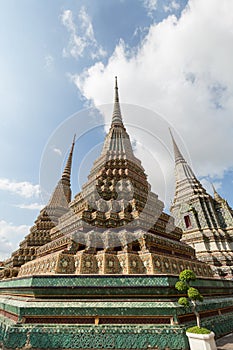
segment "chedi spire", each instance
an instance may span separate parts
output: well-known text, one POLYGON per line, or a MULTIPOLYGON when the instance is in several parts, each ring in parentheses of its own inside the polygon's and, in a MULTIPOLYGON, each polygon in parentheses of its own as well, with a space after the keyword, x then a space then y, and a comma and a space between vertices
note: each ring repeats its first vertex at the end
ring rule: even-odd
POLYGON ((112 118, 112 125, 121 124, 123 124, 121 112, 119 99, 118 86, 117 79, 117 75, 115 78, 115 89, 114 106, 112 118))
POLYGON ((71 185, 70 180, 71 176, 71 172, 73 153, 75 142, 75 134, 73 140, 71 147, 68 158, 67 159, 66 165, 62 174, 61 178, 58 183, 51 197, 48 205, 50 206, 57 207, 63 207, 68 208, 68 204, 70 203, 71 199, 71 185))
POLYGON ((75 133, 73 140, 69 155, 67 159, 66 165, 63 172, 61 180, 62 179, 64 181, 68 181, 66 182, 70 185, 71 170, 72 164, 73 153, 75 142, 76 135, 75 133))
POLYGON ((176 186, 174 198, 173 203, 171 207, 171 211, 174 216, 173 210, 176 205, 183 203, 188 199, 190 202, 190 198, 197 196, 206 197, 210 196, 206 192, 202 185, 195 175, 191 167, 184 158, 178 147, 178 146, 172 134, 171 129, 170 132, 174 150, 175 166, 175 170, 176 186))
POLYGON ((177 164, 180 161, 185 161, 183 156, 180 151, 174 138, 170 128, 169 129, 169 130, 172 140, 174 152, 175 163, 177 164))
POLYGON ((221 203, 226 201, 220 196, 220 195, 217 191, 213 183, 210 185, 212 185, 214 197, 215 201, 221 203))

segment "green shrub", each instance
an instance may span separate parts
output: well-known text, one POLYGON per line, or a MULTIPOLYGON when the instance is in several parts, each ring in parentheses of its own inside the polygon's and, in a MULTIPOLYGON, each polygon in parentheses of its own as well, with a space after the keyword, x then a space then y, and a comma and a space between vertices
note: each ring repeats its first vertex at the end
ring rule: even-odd
POLYGON ((195 281, 196 279, 196 277, 195 273, 191 270, 186 269, 182 271, 179 276, 179 280, 185 282, 195 281))
POLYGON ((207 329, 202 327, 194 326, 195 327, 191 327, 186 330, 186 332, 198 334, 210 334, 211 332, 211 331, 207 329))
POLYGON ((177 283, 176 281, 175 288, 179 291, 186 291, 188 288, 187 284, 183 281, 178 281, 177 283))
POLYGON ((178 301, 179 305, 181 305, 187 307, 189 306, 189 302, 187 298, 185 297, 181 297, 181 299, 180 297, 178 301))
POLYGON ((180 292, 186 293, 186 297, 183 297, 179 298, 178 303, 183 306, 186 307, 191 306, 192 310, 196 317, 197 325, 198 329, 200 329, 200 315, 198 311, 197 312, 198 302, 203 302, 203 297, 200 293, 198 289, 190 286, 190 282, 196 280, 196 276, 194 272, 191 270, 184 270, 180 273, 179 277, 179 281, 175 283, 175 288, 180 292))
POLYGON ((192 300, 197 300, 202 302, 203 301, 203 297, 200 293, 196 288, 190 287, 187 292, 188 297, 192 300))

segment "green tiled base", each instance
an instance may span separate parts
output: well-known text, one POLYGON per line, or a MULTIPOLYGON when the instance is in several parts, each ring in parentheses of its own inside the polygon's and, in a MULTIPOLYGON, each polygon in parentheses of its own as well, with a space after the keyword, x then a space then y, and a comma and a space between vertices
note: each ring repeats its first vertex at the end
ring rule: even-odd
MULTIPOLYGON (((188 342, 185 333, 185 327, 177 326, 140 325, 120 326, 115 325, 99 326, 88 326, 84 325, 80 326, 77 325, 73 326, 61 325, 57 326, 51 325, 39 325, 35 326, 29 325, 14 325, 2 319, 0 321, 1 327, 0 340, 4 349, 28 348, 35 349, 128 349, 157 349, 164 350, 169 348, 172 350, 184 350, 188 349, 188 342)), ((203 322, 203 326, 206 326, 213 330, 217 336, 230 332, 233 327, 233 315, 229 316, 220 316, 210 321, 203 322)))
MULTIPOLYGON (((172 298, 177 299, 177 292, 174 286, 179 276, 169 275, 80 275, 39 275, 37 276, 14 278, 0 281, 0 294, 10 294, 23 295, 43 298, 47 297, 52 298, 82 297, 89 298, 105 297, 106 298, 112 297, 117 298, 134 297, 157 298, 172 298)), ((209 278, 199 278, 193 285, 198 287, 200 291, 203 295, 233 295, 233 281, 209 278)))
MULTIPOLYGON (((14 314, 14 321, 28 323, 27 319, 36 318, 34 319, 50 317, 57 320, 75 318, 90 318, 94 319, 96 317, 103 319, 111 317, 119 319, 128 317, 167 318, 168 322, 178 322, 186 315, 192 315, 191 309, 186 309, 178 304, 177 302, 160 300, 154 301, 135 300, 127 301, 122 301, 114 300, 110 301, 106 300, 87 301, 81 300, 42 300, 36 301, 35 299, 17 298, 12 299, 12 296, 0 296, 0 310, 3 310, 6 315, 9 314, 9 317, 14 314)), ((214 312, 216 316, 219 310, 229 310, 233 312, 233 297, 226 298, 219 298, 211 299, 207 298, 203 303, 199 305, 199 311, 208 318, 208 312, 214 312)))
MULTIPOLYGON (((190 310, 180 306, 177 302, 178 296, 174 286, 178 276, 160 275, 149 276, 133 275, 109 276, 111 275, 75 276, 62 275, 50 276, 46 275, 12 279, 0 281, 0 339, 3 349, 71 349, 155 349, 187 350, 188 346, 185 330, 189 324, 193 324, 193 316, 190 310)), ((206 326, 220 336, 233 330, 233 281, 210 279, 202 278, 195 283, 205 296, 204 302, 199 306, 203 325, 206 326)))
POLYGON ((23 348, 27 346, 34 349, 59 349, 57 348, 67 349, 145 349, 158 347, 160 349, 170 348, 175 350, 182 349, 188 349, 187 340, 185 333, 185 329, 180 327, 152 326, 149 325, 145 326, 132 325, 128 326, 70 326, 65 325, 55 326, 51 325, 41 326, 34 326, 6 325, 2 322, 2 327, 1 340, 4 347, 8 349, 23 348))

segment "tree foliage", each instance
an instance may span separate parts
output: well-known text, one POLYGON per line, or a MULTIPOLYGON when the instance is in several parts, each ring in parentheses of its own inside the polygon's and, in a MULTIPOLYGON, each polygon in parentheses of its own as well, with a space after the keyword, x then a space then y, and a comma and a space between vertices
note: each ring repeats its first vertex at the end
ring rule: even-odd
POLYGON ((186 330, 186 331, 190 333, 201 334, 210 334, 211 332, 211 331, 205 328, 201 327, 202 328, 195 326, 193 327, 191 327, 186 330))
POLYGON ((194 281, 196 280, 196 276, 194 272, 191 270, 185 269, 187 270, 184 270, 180 273, 179 278, 179 280, 184 282, 189 283, 190 281, 194 281))
POLYGON ((183 306, 186 307, 190 306, 192 309, 196 317, 197 322, 197 326, 200 327, 200 316, 198 312, 197 311, 197 301, 201 302, 203 301, 203 297, 200 293, 198 289, 190 286, 190 282, 196 280, 196 276, 194 272, 191 270, 184 270, 180 273, 179 277, 179 281, 176 283, 175 287, 179 292, 183 292, 188 296, 179 298, 178 303, 183 306))
POLYGON ((178 281, 175 286, 175 287, 177 290, 182 292, 187 290, 188 288, 187 284, 186 283, 182 281, 178 281))
POLYGON ((197 301, 197 300, 201 302, 203 301, 203 297, 198 290, 198 289, 191 287, 187 290, 187 294, 190 300, 197 301))
POLYGON ((189 302, 187 298, 185 297, 181 297, 180 299, 179 297, 178 303, 183 306, 188 307, 189 306, 189 302))

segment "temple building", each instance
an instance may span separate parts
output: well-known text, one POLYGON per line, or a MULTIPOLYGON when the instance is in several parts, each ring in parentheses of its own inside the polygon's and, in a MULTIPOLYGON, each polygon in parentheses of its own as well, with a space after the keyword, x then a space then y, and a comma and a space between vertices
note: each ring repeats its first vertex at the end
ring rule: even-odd
POLYGON ((53 227, 58 224, 58 219, 63 215, 68 212, 68 205, 71 200, 71 185, 70 181, 72 161, 75 140, 74 138, 71 148, 64 171, 48 203, 40 212, 33 226, 31 227, 30 232, 20 244, 19 249, 12 253, 10 258, 3 262, 0 274, 1 278, 12 277, 16 277, 18 274, 20 266, 36 258, 38 247, 45 245, 47 243, 51 242, 50 232, 53 227))
POLYGON ((181 228, 175 225, 174 218, 163 211, 164 205, 157 194, 153 193, 140 160, 135 157, 129 136, 124 125, 120 105, 116 79, 114 105, 110 130, 106 136, 101 154, 94 163, 87 180, 80 191, 72 200, 70 178, 75 140, 73 140, 64 171, 47 205, 41 211, 29 233, 11 257, 2 264, 0 286, 0 345, 5 349, 153 349, 185 350, 189 347, 184 328, 195 323, 195 317, 190 310, 180 306, 177 302, 180 293, 174 288, 180 272, 185 269, 192 269, 199 279, 194 283, 206 299, 199 311, 203 321, 203 325, 213 330, 217 336, 231 332, 233 327, 233 281, 215 278, 210 265, 196 257, 195 249, 182 240, 183 234, 181 228))
POLYGON ((20 243, 20 247, 5 264, 5 277, 14 276, 25 276, 34 273, 40 274, 47 273, 102 274, 130 274, 177 273, 186 267, 192 268, 198 275, 211 276, 210 268, 196 259, 194 249, 181 242, 182 230, 174 225, 174 219, 163 211, 164 205, 152 191, 147 177, 139 159, 134 156, 129 136, 123 124, 119 100, 117 81, 116 80, 114 106, 111 127, 105 139, 101 155, 94 163, 89 175, 87 183, 83 185, 82 190, 71 200, 70 179, 74 141, 64 171, 54 191, 48 204, 40 213, 28 236, 20 243))
POLYGON ((229 278, 233 278, 233 211, 225 199, 220 197, 213 185, 214 197, 210 196, 196 177, 191 168, 182 155, 172 135, 175 160, 175 168, 176 186, 174 199, 170 210, 175 219, 175 224, 183 230, 182 241, 188 244, 195 249, 197 258, 202 261, 208 263, 212 268, 216 275, 229 278))

